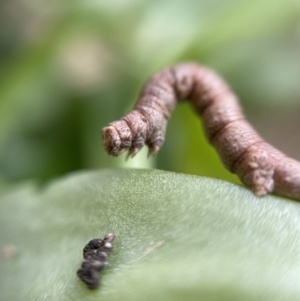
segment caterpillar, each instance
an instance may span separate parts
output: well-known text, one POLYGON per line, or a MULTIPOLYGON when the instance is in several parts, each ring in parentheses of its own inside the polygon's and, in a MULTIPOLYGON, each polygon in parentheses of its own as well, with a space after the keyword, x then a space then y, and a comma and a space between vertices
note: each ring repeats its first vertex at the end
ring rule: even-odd
POLYGON ((111 253, 113 248, 113 243, 115 239, 115 235, 112 233, 107 233, 103 239, 93 239, 84 247, 83 252, 84 261, 82 263, 81 268, 77 271, 77 275, 82 281, 86 283, 87 287, 90 289, 95 289, 99 286, 100 278, 99 272, 105 268, 107 264, 108 257, 111 253))
POLYGON ((263 196, 272 192, 295 199, 300 201, 300 162, 288 157, 265 141, 246 120, 236 95, 232 92, 230 88, 216 72, 204 66, 194 63, 183 63, 168 67, 152 76, 144 87, 133 110, 118 121, 114 121, 102 129, 103 144, 109 155, 117 156, 127 151, 129 156, 134 157, 146 143, 149 148, 149 154, 157 154, 163 144, 168 120, 177 103, 184 100, 190 100, 198 114, 202 116, 204 129, 209 142, 215 147, 224 165, 230 172, 235 173, 246 186, 250 187, 257 196, 263 196))

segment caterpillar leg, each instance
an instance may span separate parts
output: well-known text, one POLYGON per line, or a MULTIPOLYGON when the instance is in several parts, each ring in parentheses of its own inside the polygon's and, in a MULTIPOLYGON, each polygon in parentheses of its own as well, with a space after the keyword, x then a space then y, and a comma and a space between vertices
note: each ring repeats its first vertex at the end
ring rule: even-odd
POLYGON ((242 180, 245 184, 251 187, 254 193, 258 196, 263 196, 274 191, 274 185, 273 172, 267 170, 261 169, 255 169, 244 176, 242 180))
POLYGON ((267 151, 264 141, 248 148, 247 150, 235 164, 234 166, 234 170, 240 178, 244 184, 250 187, 257 196, 261 196, 265 195, 274 191, 275 184, 274 179, 274 159, 271 154, 267 151))
POLYGON ((275 190, 278 194, 290 197, 295 199, 300 200, 300 163, 293 159, 286 157, 285 156, 284 160, 280 160, 277 165, 274 174, 275 186, 275 190))

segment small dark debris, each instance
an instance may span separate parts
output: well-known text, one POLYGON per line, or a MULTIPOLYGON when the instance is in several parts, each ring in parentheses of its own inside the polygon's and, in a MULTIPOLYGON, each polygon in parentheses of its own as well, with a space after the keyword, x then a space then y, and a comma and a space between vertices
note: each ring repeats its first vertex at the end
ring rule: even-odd
POLYGON ((78 277, 84 282, 85 282, 89 289, 96 289, 99 285, 100 280, 100 276, 99 272, 103 270, 107 264, 107 260, 113 248, 113 244, 115 237, 114 233, 109 233, 105 235, 104 239, 93 239, 84 247, 83 252, 83 256, 85 260, 83 262, 80 269, 77 272, 78 277))

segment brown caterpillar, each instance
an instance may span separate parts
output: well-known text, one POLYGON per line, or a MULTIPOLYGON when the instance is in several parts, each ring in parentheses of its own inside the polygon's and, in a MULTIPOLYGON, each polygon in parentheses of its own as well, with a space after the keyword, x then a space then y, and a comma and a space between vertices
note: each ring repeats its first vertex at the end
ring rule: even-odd
POLYGON ((289 197, 300 200, 300 162, 290 158, 263 140, 246 120, 243 114, 237 98, 226 83, 212 70, 194 63, 186 63, 169 67, 154 75, 147 83, 142 91, 133 111, 123 117, 118 121, 112 122, 102 130, 104 146, 107 152, 113 156, 117 156, 124 152, 129 151, 128 155, 135 156, 145 144, 149 146, 149 153, 156 154, 163 145, 167 122, 175 106, 177 101, 188 99, 192 102, 197 112, 202 116, 206 134, 209 140, 216 148, 224 164, 231 172, 236 173, 244 184, 252 188, 256 195, 261 196, 273 192, 289 197))

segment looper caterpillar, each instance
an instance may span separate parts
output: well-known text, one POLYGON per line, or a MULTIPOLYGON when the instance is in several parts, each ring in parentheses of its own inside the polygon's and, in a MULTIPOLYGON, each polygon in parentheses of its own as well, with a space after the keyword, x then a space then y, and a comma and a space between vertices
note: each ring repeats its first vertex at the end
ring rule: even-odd
POLYGON ((104 147, 109 154, 117 156, 124 152, 129 151, 128 155, 135 156, 145 144, 149 146, 149 153, 156 154, 163 145, 167 122, 177 102, 182 100, 189 99, 197 111, 202 117, 205 130, 208 139, 216 148, 224 164, 231 172, 236 173, 244 184, 252 188, 256 195, 262 196, 273 191, 284 196, 300 200, 300 162, 288 157, 265 141, 257 133, 246 120, 243 114, 237 98, 226 83, 212 70, 194 63, 185 63, 169 67, 154 75, 147 83, 142 91, 133 111, 116 121, 103 128, 102 132, 104 147))

